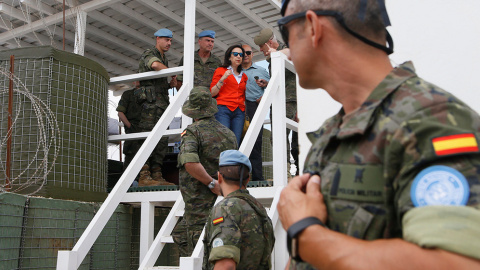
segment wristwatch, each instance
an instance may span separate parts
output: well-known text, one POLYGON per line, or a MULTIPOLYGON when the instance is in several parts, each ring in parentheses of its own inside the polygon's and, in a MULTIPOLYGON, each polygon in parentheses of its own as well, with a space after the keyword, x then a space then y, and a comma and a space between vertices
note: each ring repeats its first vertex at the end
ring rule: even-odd
POLYGON ((317 224, 326 227, 318 218, 314 217, 307 217, 291 225, 287 231, 287 248, 292 258, 300 262, 303 262, 299 254, 298 244, 298 240, 297 238, 300 233, 308 227, 312 225, 316 225, 317 224))
POLYGON ((211 189, 215 188, 215 181, 212 177, 212 181, 208 184, 208 188, 211 189))

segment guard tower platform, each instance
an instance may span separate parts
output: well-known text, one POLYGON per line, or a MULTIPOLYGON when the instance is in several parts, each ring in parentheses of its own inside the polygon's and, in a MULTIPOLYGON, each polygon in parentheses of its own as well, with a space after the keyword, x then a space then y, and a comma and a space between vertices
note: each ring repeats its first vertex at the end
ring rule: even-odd
MULTIPOLYGON (((276 23, 279 18, 280 3, 275 0, 248 1, 240 0, 164 0, 93 0, 74 3, 66 0, 66 19, 77 19, 74 31, 67 29, 66 34, 67 48, 78 54, 84 55, 102 64, 111 75, 110 85, 183 74, 183 85, 151 132, 109 136, 109 141, 120 141, 145 139, 144 144, 118 181, 72 250, 62 250, 58 252, 57 269, 78 269, 84 259, 119 204, 137 205, 141 208, 139 269, 201 269, 203 254, 203 243, 199 240, 191 257, 182 257, 178 267, 154 265, 166 244, 173 242, 171 233, 175 225, 184 212, 184 203, 180 192, 174 188, 128 192, 132 182, 162 136, 178 136, 192 120, 182 114, 182 127, 174 130, 167 129, 187 98, 193 86, 194 71, 193 66, 197 33, 210 28, 218 32, 213 53, 222 58, 226 49, 233 44, 249 44, 257 54, 253 61, 259 61, 264 57, 252 39, 263 27, 273 28, 275 36, 280 37, 276 23), (137 73, 138 58, 143 51, 153 45, 153 35, 146 34, 166 26, 174 32, 173 44, 167 54, 172 67, 161 71, 137 73), (154 233, 154 211, 156 206, 169 206, 171 210, 159 231, 154 233), (135 45, 130 36, 147 44, 135 45), (174 66, 182 56, 184 60, 184 66, 174 66), (96 23, 87 23, 91 19, 96 23)), ((275 229, 276 242, 272 258, 273 269, 284 269, 288 259, 285 242, 286 234, 279 221, 277 207, 280 193, 287 183, 286 127, 297 132, 297 123, 285 118, 285 68, 295 72, 293 65, 281 52, 271 54, 271 79, 239 150, 248 157, 271 106, 272 116, 273 185, 259 183, 249 187, 249 192, 266 207, 275 229)), ((62 17, 48 2, 38 5, 22 0, 22 4, 48 15, 37 21, 26 21, 25 27, 16 22, 21 19, 19 13, 10 30, 0 33, 0 39, 10 47, 19 42, 34 45, 31 34, 42 26, 58 24, 62 17), (21 36, 28 37, 19 40, 21 36)), ((36 38, 46 40, 42 33, 36 33, 36 38)), ((15 15, 14 11, 17 7, 13 6, 11 16, 15 15)), ((58 41, 52 41, 58 46, 58 41)))

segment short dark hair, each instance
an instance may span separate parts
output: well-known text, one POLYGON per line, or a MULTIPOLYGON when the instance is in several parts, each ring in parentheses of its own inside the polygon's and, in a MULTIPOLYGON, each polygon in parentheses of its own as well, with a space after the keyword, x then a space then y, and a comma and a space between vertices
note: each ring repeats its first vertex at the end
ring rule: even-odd
MULTIPOLYGON (((360 17, 361 3, 363 1, 357 0, 291 0, 289 4, 295 12, 300 12, 308 10, 331 10, 339 12, 343 15, 345 23, 350 29, 367 38, 375 41, 381 44, 384 44, 386 40, 386 31, 380 7, 377 0, 368 0, 363 14, 360 17)), ((345 36, 354 37, 348 34, 347 34, 343 27, 339 25, 333 17, 328 17, 340 32, 345 33, 345 36)))
MULTIPOLYGON (((245 51, 242 46, 237 44, 238 45, 233 45, 228 48, 225 54, 224 61, 222 67, 227 68, 230 66, 231 66, 230 56, 233 50, 233 49, 237 48, 241 49, 243 54, 242 59, 242 63, 245 56, 245 51)), ((242 67, 240 64, 237 68, 237 72, 239 73, 242 71, 242 67)))
POLYGON ((247 180, 249 176, 249 168, 246 166, 242 164, 238 165, 223 166, 219 167, 219 171, 220 173, 223 177, 226 182, 230 184, 238 184, 240 180, 240 176, 241 168, 243 171, 243 181, 247 180))

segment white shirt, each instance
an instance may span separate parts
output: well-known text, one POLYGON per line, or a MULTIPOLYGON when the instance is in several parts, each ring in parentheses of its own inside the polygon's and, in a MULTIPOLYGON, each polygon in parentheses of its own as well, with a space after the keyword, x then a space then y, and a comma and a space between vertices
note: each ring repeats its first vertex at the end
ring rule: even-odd
POLYGON ((241 71, 239 74, 240 75, 236 75, 232 67, 233 66, 228 66, 230 67, 226 68, 232 71, 232 74, 235 78, 238 84, 239 82, 240 84, 241 79, 243 75, 243 68, 241 71))

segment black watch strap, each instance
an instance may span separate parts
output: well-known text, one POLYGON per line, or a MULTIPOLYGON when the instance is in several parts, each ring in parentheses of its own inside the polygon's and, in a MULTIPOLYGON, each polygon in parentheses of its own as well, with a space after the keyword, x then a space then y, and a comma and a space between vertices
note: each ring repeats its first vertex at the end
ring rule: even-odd
POLYGON ((298 261, 303 261, 299 255, 298 248, 298 243, 297 236, 304 230, 308 227, 312 225, 320 225, 324 227, 326 227, 318 218, 314 217, 309 217, 302 219, 295 223, 290 226, 287 231, 287 247, 290 254, 292 258, 298 261))

